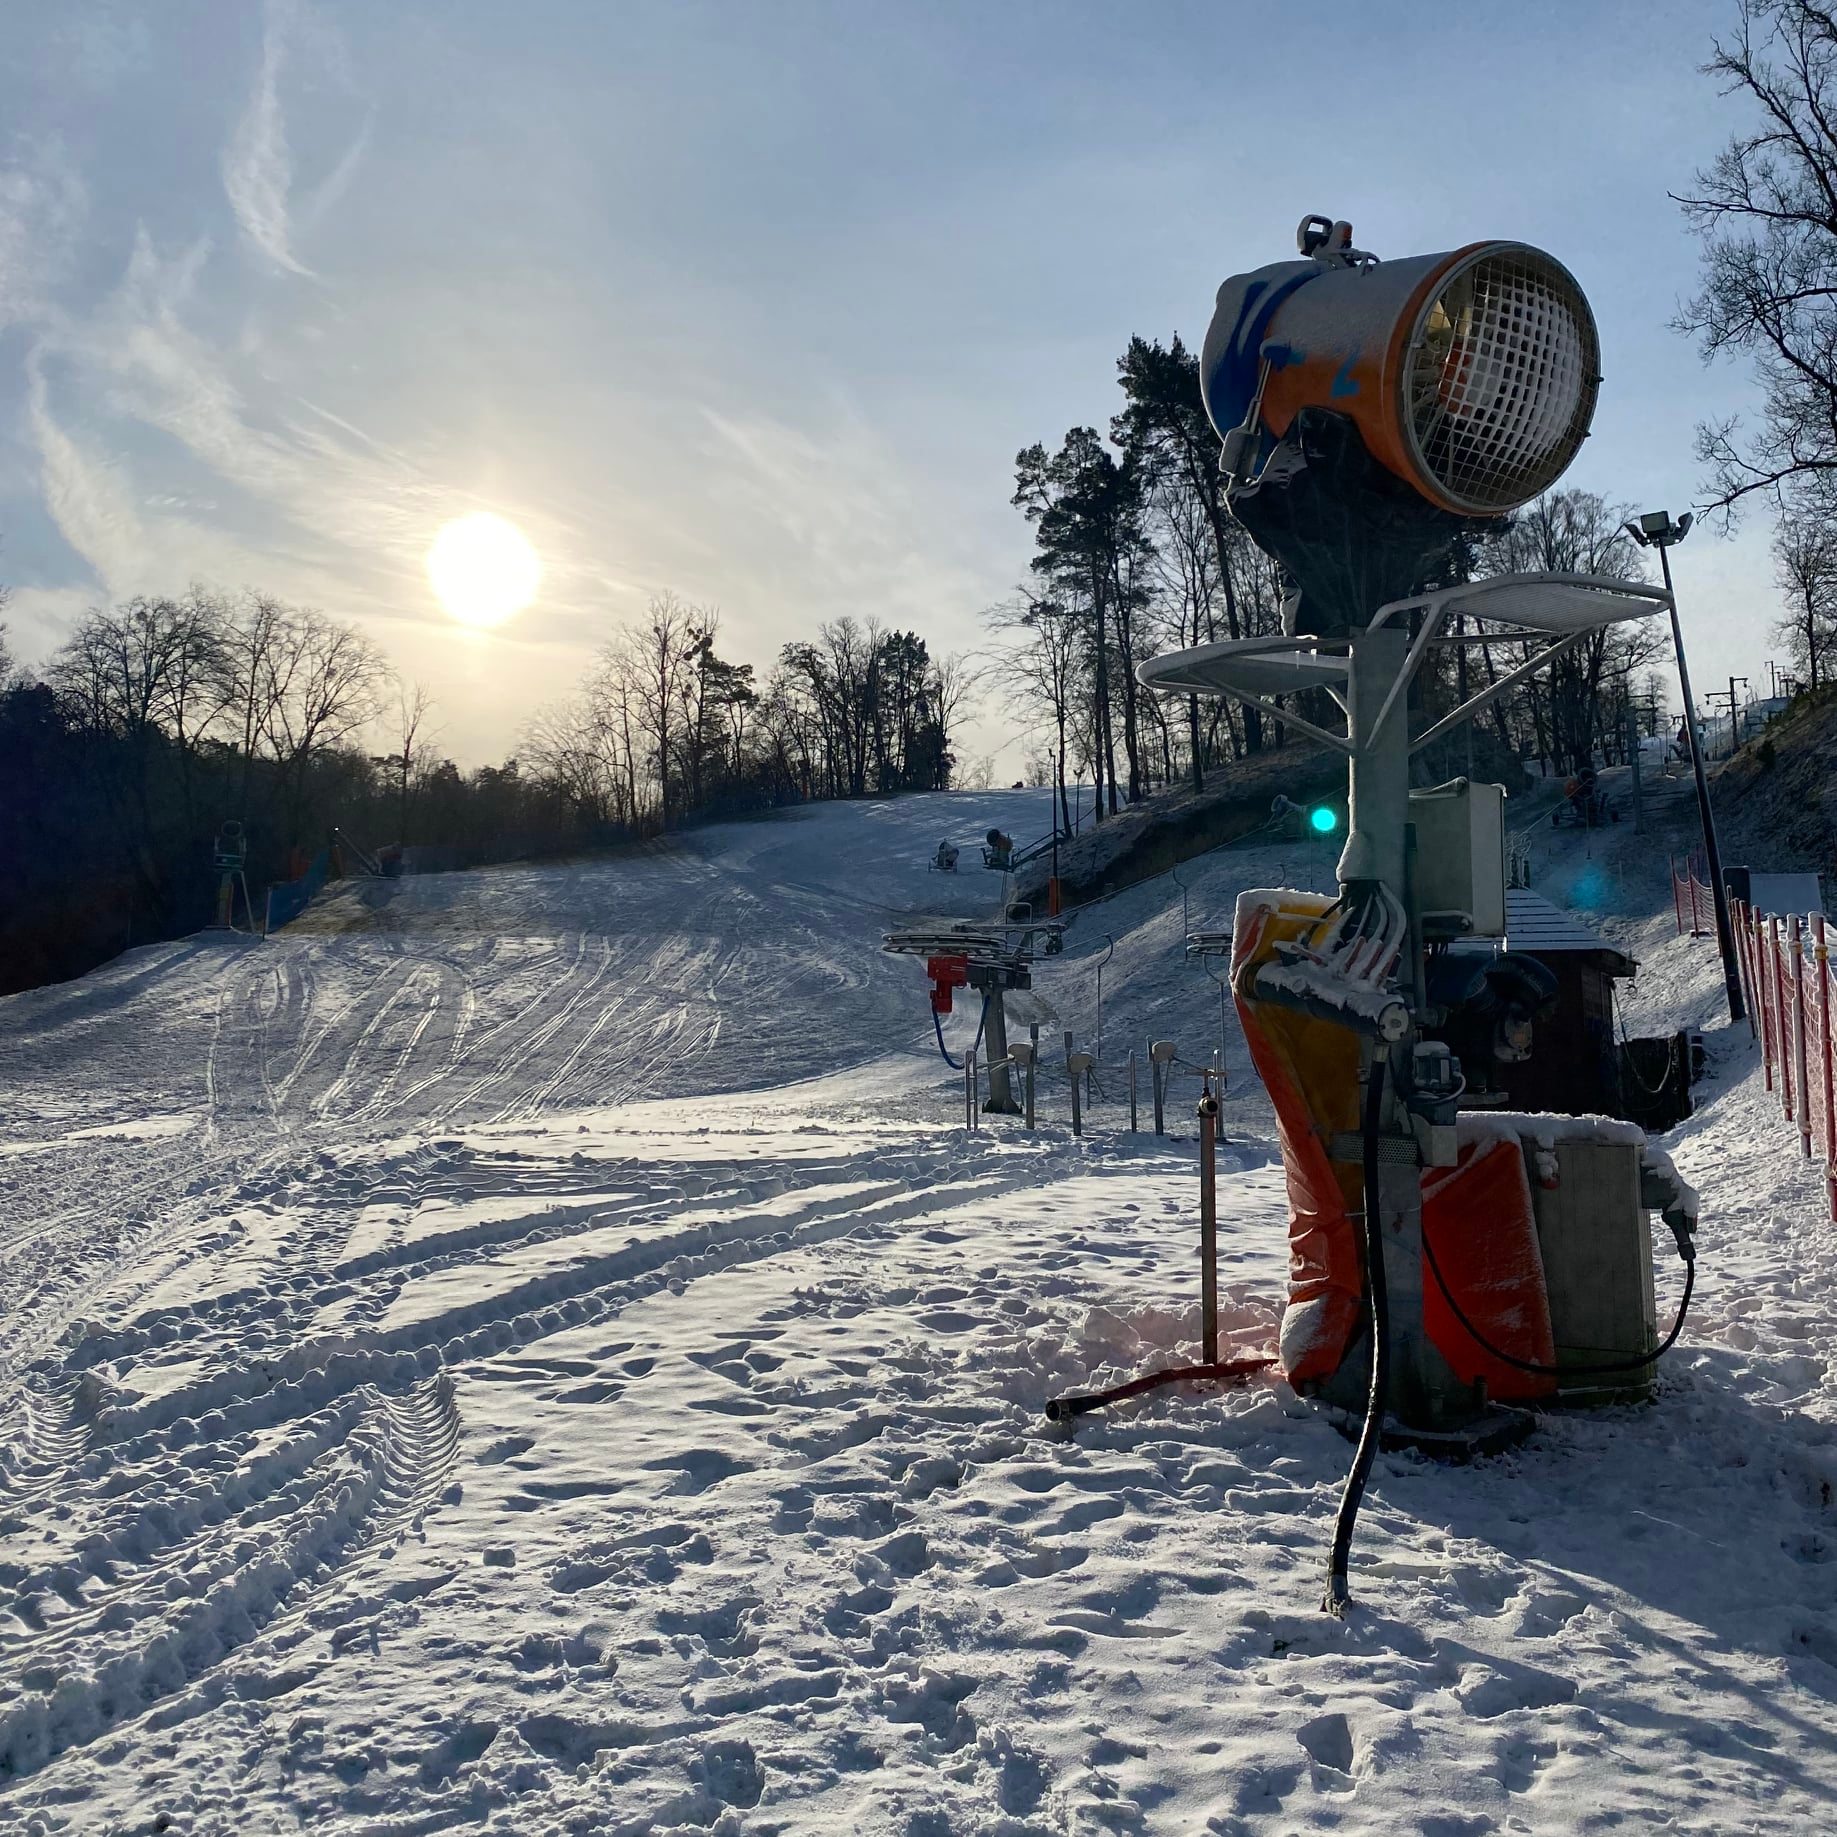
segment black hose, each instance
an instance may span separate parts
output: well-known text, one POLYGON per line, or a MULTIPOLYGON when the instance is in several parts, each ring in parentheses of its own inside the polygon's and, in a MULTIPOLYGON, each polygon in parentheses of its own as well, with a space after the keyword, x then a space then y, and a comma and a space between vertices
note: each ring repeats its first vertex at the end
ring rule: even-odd
POLYGON ((1116 1402, 1177 1382, 1230 1382, 1245 1378, 1274 1365, 1276 1361, 1269 1357, 1255 1357, 1246 1359, 1163 1369, 1095 1393, 1075 1393, 1051 1400, 1045 1405, 1045 1414, 1052 1421, 1066 1421, 1116 1402))
POLYGON ((1641 1370, 1669 1351, 1675 1345, 1684 1324, 1694 1289, 1695 1257, 1685 1257, 1686 1281, 1676 1316, 1665 1339, 1651 1352, 1623 1360, 1583 1365, 1556 1366, 1520 1359, 1493 1346, 1466 1316, 1441 1273, 1427 1231, 1422 1236, 1423 1252, 1439 1291, 1459 1324, 1479 1348, 1503 1365, 1535 1375, 1565 1378, 1604 1376, 1641 1370))
MULTIPOLYGON (((934 1008, 933 1015, 938 1047, 947 1065, 954 1070, 963 1070, 964 1061, 951 1058, 943 1039, 940 1016, 934 1008)), ((980 1047, 988 1010, 989 998, 985 995, 976 1036, 969 1051, 974 1052, 980 1047)))
POLYGON ((1337 1513, 1323 1611, 1342 1619, 1351 1604, 1348 1581, 1350 1546, 1358 1512, 1378 1447, 1387 1399, 1389 1371, 1389 1310, 1384 1265, 1379 1187, 1379 1139, 1385 1060, 1375 1056, 1368 1073, 1363 1122, 1363 1154, 1365 1278, 1369 1307, 1371 1367, 1365 1419, 1337 1513))

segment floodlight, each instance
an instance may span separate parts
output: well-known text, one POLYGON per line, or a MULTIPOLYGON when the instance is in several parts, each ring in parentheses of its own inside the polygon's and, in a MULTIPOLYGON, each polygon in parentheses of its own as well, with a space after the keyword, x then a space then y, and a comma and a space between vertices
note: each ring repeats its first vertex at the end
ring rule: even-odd
POLYGON ((1694 523, 1694 513, 1686 512, 1674 523, 1666 511, 1642 513, 1637 519, 1627 521, 1622 527, 1627 534, 1641 546, 1659 546, 1662 550, 1684 539, 1694 523))
POLYGON ((1313 807, 1309 813, 1309 825, 1314 832, 1323 835, 1332 833, 1338 826, 1338 817, 1336 811, 1329 805, 1321 804, 1313 807))

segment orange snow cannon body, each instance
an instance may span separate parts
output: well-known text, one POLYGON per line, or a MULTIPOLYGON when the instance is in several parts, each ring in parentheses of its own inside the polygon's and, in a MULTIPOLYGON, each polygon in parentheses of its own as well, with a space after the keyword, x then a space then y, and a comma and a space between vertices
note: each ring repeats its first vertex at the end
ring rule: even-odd
MULTIPOLYGON (((1334 901, 1320 894, 1288 891, 1243 896, 1234 929, 1231 984, 1250 1055, 1274 1105, 1288 1189, 1290 1272, 1279 1346, 1283 1374, 1299 1388, 1311 1388, 1337 1371, 1359 1333, 1365 1264, 1357 1221, 1363 1202, 1361 1166, 1330 1157, 1330 1141, 1360 1128, 1360 1036, 1348 1026, 1260 999, 1253 993, 1255 970, 1275 957, 1277 944, 1309 941, 1323 930, 1334 901)), ((1493 1347, 1527 1363, 1547 1367, 1556 1362, 1548 1300, 1524 1158, 1513 1140, 1465 1127, 1457 1166, 1423 1170, 1423 1233, 1461 1310, 1493 1347)), ((1555 1378, 1520 1370, 1480 1349, 1455 1318, 1433 1280, 1424 1280, 1424 1327, 1429 1338, 1462 1382, 1484 1381, 1488 1395, 1502 1401, 1529 1401, 1554 1394, 1555 1378)))

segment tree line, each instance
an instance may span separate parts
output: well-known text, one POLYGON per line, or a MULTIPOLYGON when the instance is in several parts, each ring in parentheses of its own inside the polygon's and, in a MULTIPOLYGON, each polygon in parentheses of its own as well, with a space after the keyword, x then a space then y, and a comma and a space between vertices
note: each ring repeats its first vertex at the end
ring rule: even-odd
POLYGON ((145 596, 89 612, 42 669, 22 671, 0 639, 0 994, 75 975, 127 947, 197 931, 215 916, 214 842, 226 821, 242 824, 257 913, 266 884, 298 876, 337 829, 366 848, 438 866, 464 866, 640 840, 672 827, 815 799, 949 787, 969 683, 959 659, 934 658, 920 635, 846 617, 823 627, 817 640, 786 645, 767 683, 718 653, 719 615, 665 593, 607 638, 580 693, 536 716, 505 761, 465 771, 441 752, 428 692, 399 678, 378 646, 354 624, 253 591, 232 596, 199 586, 178 597, 145 596))
POLYGON ((719 613, 664 593, 653 598, 644 616, 615 632, 602 646, 581 689, 540 713, 524 737, 524 763, 556 788, 582 822, 661 828, 689 818, 803 801, 950 788, 955 761, 952 742, 967 708, 972 682, 961 658, 934 658, 921 636, 846 615, 822 626, 815 640, 786 643, 769 678, 761 685, 751 664, 733 665, 718 655, 719 613))

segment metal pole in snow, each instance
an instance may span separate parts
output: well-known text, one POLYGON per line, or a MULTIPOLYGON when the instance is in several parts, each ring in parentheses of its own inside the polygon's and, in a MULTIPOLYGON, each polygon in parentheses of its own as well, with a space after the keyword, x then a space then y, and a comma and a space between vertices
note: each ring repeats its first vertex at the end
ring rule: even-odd
POLYGON ((965 1128, 973 1133, 976 1127, 976 1094, 977 1090, 976 1053, 973 1046, 966 1052, 964 1064, 965 1106, 965 1128))
POLYGON ((1639 834, 1643 829, 1643 809, 1640 748, 1637 713, 1629 702, 1627 713, 1627 743, 1631 777, 1634 831, 1639 834))
POLYGON ((1067 1064, 1071 1093, 1071 1114, 1073 1135, 1078 1138, 1082 1133, 1082 1096, 1081 1083, 1083 1076, 1091 1067, 1091 1054, 1082 1052, 1068 1054, 1067 1064))
POLYGON ((1013 1063, 1022 1070, 1024 1077, 1024 1112, 1025 1126, 1030 1133, 1035 1129, 1035 1065, 1036 1053, 1032 1043, 1018 1043, 1010 1049, 1010 1056, 1013 1063))
POLYGON ((1731 1020, 1743 1019, 1742 998, 1735 962, 1718 838, 1708 787, 1705 762, 1693 704, 1678 611, 1669 563, 1669 543, 1660 544, 1661 564, 1666 592, 1670 599, 1670 614, 1685 722, 1691 746, 1696 790, 1720 954, 1723 966, 1726 996, 1731 1020))
POLYGON ((1137 1132, 1139 1128, 1137 1102, 1137 1064, 1136 1055, 1132 1049, 1127 1058, 1127 1082, 1129 1113, 1129 1128, 1131 1133, 1137 1132))
POLYGON ((1171 1068, 1178 1051, 1174 1041, 1157 1041, 1150 1044, 1154 1089, 1155 1131, 1158 1136, 1165 1133, 1165 1101, 1171 1087, 1171 1068))
POLYGON ((1203 1361, 1210 1366, 1218 1363, 1216 1219, 1216 1136, 1218 1101, 1207 1081, 1198 1104, 1200 1144, 1200 1199, 1203 1361))

